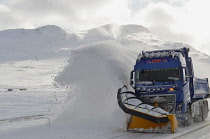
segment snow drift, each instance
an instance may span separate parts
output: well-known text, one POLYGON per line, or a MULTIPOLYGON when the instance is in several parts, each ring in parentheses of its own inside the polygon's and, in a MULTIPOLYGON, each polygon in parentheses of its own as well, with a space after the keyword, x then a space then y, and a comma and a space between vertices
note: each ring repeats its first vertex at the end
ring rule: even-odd
POLYGON ((72 51, 71 58, 67 67, 59 75, 55 80, 62 85, 67 85, 71 88, 75 88, 69 92, 69 98, 76 97, 74 101, 70 103, 68 110, 59 118, 59 122, 69 122, 69 126, 73 122, 77 123, 76 125, 80 127, 90 128, 94 128, 98 129, 103 128, 121 129, 126 126, 126 115, 118 108, 116 96, 116 92, 118 88, 124 84, 127 84, 128 78, 126 75, 129 71, 132 64, 132 59, 127 56, 125 49, 122 45, 115 41, 109 41, 102 43, 96 44, 92 46, 85 47, 72 51), (67 119, 72 119, 70 121, 67 119))

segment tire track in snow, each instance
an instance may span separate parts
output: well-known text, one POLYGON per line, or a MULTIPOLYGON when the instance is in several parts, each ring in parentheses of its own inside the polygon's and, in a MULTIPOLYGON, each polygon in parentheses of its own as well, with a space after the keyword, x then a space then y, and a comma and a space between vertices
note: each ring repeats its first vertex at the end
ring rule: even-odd
POLYGON ((46 116, 49 116, 46 114, 40 114, 38 115, 25 116, 21 117, 16 117, 4 119, 0 119, 0 123, 9 122, 16 122, 20 121, 33 120, 48 119, 46 120, 50 121, 50 118, 46 116))
POLYGON ((192 133, 207 127, 210 126, 210 123, 206 124, 208 125, 204 125, 198 128, 192 130, 186 133, 180 135, 174 138, 171 139, 178 139, 186 136, 192 133))

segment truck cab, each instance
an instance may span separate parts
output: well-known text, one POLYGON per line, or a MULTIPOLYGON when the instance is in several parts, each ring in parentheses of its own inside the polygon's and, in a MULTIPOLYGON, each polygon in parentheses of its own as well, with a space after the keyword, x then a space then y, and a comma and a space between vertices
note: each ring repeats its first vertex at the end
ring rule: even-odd
POLYGON ((171 113, 180 113, 183 115, 189 111, 189 107, 194 100, 201 99, 208 97, 209 92, 208 81, 207 79, 199 79, 194 77, 193 66, 191 57, 188 56, 189 49, 185 48, 179 49, 169 50, 149 51, 143 52, 139 55, 133 70, 131 73, 131 78, 130 85, 134 88, 135 92, 144 103, 160 107, 165 110, 171 113), (198 89, 202 88, 202 90, 198 89))

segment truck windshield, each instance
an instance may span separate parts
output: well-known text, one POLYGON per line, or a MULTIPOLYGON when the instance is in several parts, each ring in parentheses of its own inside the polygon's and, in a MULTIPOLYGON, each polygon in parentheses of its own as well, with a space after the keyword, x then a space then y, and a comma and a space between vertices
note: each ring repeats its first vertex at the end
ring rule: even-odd
POLYGON ((157 69, 141 70, 137 70, 135 73, 135 78, 136 82, 146 81, 159 82, 177 81, 181 80, 180 72, 180 68, 176 67, 178 68, 173 68, 157 69))

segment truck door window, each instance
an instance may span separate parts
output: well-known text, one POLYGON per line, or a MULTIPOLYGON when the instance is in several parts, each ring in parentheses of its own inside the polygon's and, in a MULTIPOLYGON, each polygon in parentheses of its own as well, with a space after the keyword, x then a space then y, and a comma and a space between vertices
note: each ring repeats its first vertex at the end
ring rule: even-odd
POLYGON ((141 71, 137 70, 135 72, 135 81, 138 82, 139 82, 139 72, 141 71))

